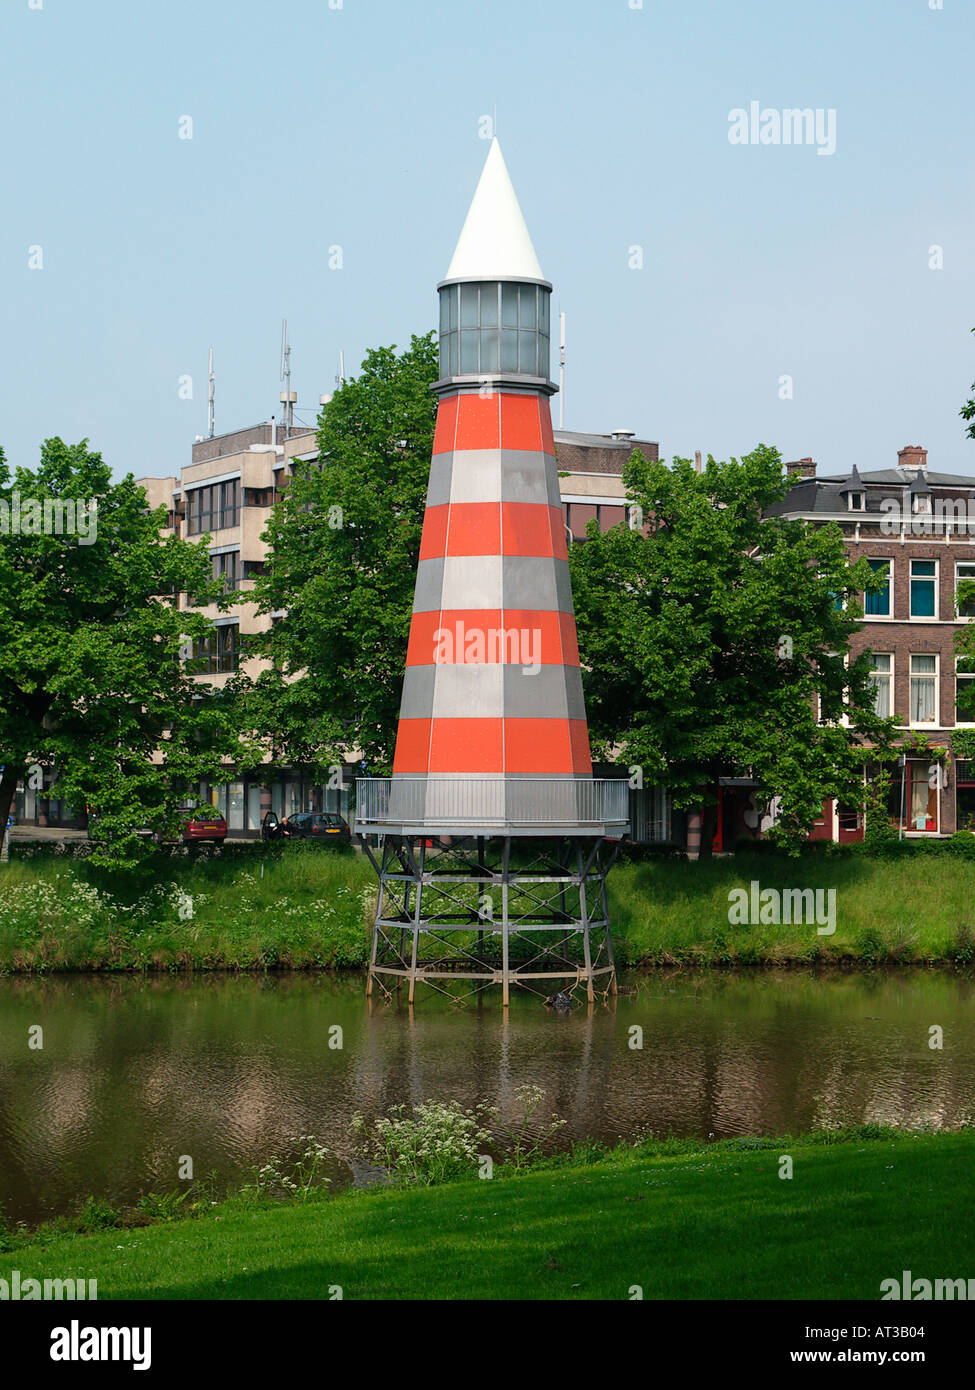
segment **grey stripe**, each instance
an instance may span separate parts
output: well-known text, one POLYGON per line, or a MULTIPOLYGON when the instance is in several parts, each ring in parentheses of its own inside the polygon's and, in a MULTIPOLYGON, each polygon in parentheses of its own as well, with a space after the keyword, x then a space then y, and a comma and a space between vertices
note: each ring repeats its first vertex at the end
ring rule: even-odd
POLYGON ((545 557, 521 557, 505 556, 503 563, 503 587, 504 607, 573 613, 570 578, 567 561, 545 557))
POLYGON ((435 455, 432 462, 427 498, 427 506, 441 505, 447 502, 485 502, 498 501, 540 503, 555 506, 561 506, 557 464, 555 458, 542 452, 507 450, 462 450, 435 455))
POLYGON ((402 692, 400 711, 400 718, 429 718, 432 710, 435 666, 408 666, 405 671, 402 692))
POLYGON ((551 483, 555 479, 555 505, 559 505, 557 471, 554 459, 540 452, 506 450, 503 454, 502 465, 502 501, 536 503, 553 505, 551 483))
POLYGON ((434 668, 434 691, 432 712, 434 718, 502 718, 504 713, 503 667, 496 665, 476 664, 450 665, 443 664, 434 668))
POLYGON ((457 503, 498 502, 501 498, 502 452, 499 448, 482 450, 458 451, 452 454, 450 500, 457 503))
POLYGON ((560 483, 558 475, 558 466, 556 458, 550 455, 545 455, 545 471, 547 499, 550 505, 561 507, 562 503, 560 489, 560 483))
POLYGON ((413 612, 421 612, 439 610, 441 606, 441 598, 443 589, 444 559, 440 558, 423 560, 418 563, 413 612))
POLYGON ((511 718, 542 717, 567 719, 567 707, 566 690, 563 669, 558 667, 544 666, 534 673, 519 666, 509 666, 505 668, 504 693, 505 716, 511 718))
POLYGON ((426 502, 427 507, 446 504, 450 499, 451 461, 452 455, 448 453, 433 454, 431 465, 426 502))
POLYGON ((499 610, 502 606, 502 556, 450 557, 419 561, 413 611, 418 613, 436 611, 441 608, 456 609, 480 609, 499 610))

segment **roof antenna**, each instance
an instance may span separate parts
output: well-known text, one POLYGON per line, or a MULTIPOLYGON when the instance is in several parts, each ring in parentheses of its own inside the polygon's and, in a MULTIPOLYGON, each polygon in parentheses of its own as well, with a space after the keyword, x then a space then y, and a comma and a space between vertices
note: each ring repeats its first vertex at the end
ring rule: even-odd
POLYGON ((280 394, 280 399, 284 406, 285 439, 289 438, 293 427, 294 419, 294 405, 297 400, 297 393, 291 391, 291 347, 287 340, 287 319, 282 319, 281 371, 280 378, 285 384, 285 389, 280 394))
POLYGON ((213 347, 209 348, 208 383, 208 437, 213 439, 215 430, 215 379, 213 365, 213 347))
POLYGON ((345 381, 344 354, 344 350, 340 350, 339 355, 339 367, 335 379, 335 383, 337 387, 344 385, 345 381))

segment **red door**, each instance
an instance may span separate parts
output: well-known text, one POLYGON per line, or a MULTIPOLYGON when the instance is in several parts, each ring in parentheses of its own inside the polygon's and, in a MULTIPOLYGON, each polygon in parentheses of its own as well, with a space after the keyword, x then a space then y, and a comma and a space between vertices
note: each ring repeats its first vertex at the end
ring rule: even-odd
POLYGON ((809 840, 832 840, 832 819, 833 801, 829 799, 823 802, 819 815, 815 821, 809 835, 809 840))

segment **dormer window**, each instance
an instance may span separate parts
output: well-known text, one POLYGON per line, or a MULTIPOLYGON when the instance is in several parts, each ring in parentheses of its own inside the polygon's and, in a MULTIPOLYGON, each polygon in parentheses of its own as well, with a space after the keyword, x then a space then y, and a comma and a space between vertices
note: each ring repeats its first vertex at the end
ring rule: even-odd
POLYGON ((852 491, 848 493, 848 509, 851 511, 863 511, 865 507, 864 499, 865 495, 862 491, 852 491))
POLYGON ((913 510, 915 514, 923 514, 927 515, 931 514, 931 494, 926 492, 918 492, 914 494, 913 503, 913 510))

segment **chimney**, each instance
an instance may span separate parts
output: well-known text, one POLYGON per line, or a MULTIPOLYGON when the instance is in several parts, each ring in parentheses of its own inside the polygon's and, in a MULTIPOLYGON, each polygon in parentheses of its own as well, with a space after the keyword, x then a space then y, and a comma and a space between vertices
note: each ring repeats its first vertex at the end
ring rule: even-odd
POLYGON ((927 464, 927 450, 919 446, 906 446, 898 451, 898 466, 907 469, 917 469, 926 470, 927 464))
POLYGON ((811 457, 806 457, 796 461, 790 461, 786 463, 786 473, 788 478, 794 482, 804 479, 815 479, 817 465, 811 457))

